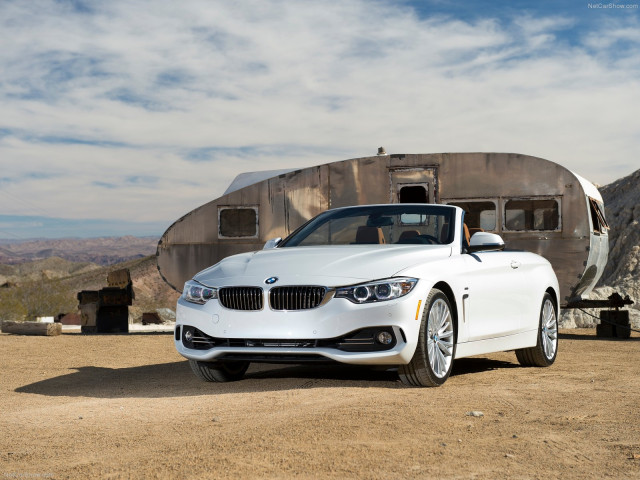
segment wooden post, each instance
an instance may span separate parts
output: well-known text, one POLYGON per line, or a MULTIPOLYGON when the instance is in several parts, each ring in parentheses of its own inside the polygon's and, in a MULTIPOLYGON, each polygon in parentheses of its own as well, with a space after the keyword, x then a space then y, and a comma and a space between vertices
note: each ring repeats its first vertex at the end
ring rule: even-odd
POLYGON ((23 322, 3 321, 1 327, 2 333, 8 333, 22 335, 30 335, 53 336, 60 335, 62 331, 62 325, 59 323, 24 322, 23 322))

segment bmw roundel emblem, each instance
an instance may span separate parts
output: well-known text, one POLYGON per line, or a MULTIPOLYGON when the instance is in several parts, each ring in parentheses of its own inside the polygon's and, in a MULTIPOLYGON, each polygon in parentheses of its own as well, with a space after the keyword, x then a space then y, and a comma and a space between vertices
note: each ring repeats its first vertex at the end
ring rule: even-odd
POLYGON ((270 277, 265 280, 265 284, 271 285, 272 284, 276 283, 278 281, 278 277, 270 277))

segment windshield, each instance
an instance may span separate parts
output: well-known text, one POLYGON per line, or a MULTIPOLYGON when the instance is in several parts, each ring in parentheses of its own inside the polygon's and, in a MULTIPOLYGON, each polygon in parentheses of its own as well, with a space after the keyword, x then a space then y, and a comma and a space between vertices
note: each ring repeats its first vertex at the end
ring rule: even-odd
POLYGON ((366 244, 447 244, 453 241, 454 232, 455 208, 439 205, 427 205, 395 204, 388 205, 364 206, 333 210, 322 213, 301 227, 284 240, 278 247, 366 244))

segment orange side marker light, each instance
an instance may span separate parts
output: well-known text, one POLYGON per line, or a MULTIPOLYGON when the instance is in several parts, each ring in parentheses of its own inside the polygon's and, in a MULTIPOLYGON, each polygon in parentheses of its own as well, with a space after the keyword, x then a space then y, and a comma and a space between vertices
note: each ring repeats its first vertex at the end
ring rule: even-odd
POLYGON ((421 306, 422 300, 419 300, 416 312, 415 320, 417 321, 419 317, 420 308, 421 306))

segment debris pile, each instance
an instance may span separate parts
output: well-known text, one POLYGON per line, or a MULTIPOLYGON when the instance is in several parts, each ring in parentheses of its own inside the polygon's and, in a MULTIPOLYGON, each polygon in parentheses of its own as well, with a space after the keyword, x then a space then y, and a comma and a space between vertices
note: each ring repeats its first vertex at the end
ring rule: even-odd
POLYGON ((82 290, 77 296, 81 313, 81 332, 86 333, 128 333, 129 314, 128 309, 135 297, 129 269, 121 269, 109 273, 107 279, 108 286, 98 291, 92 291, 82 290))

